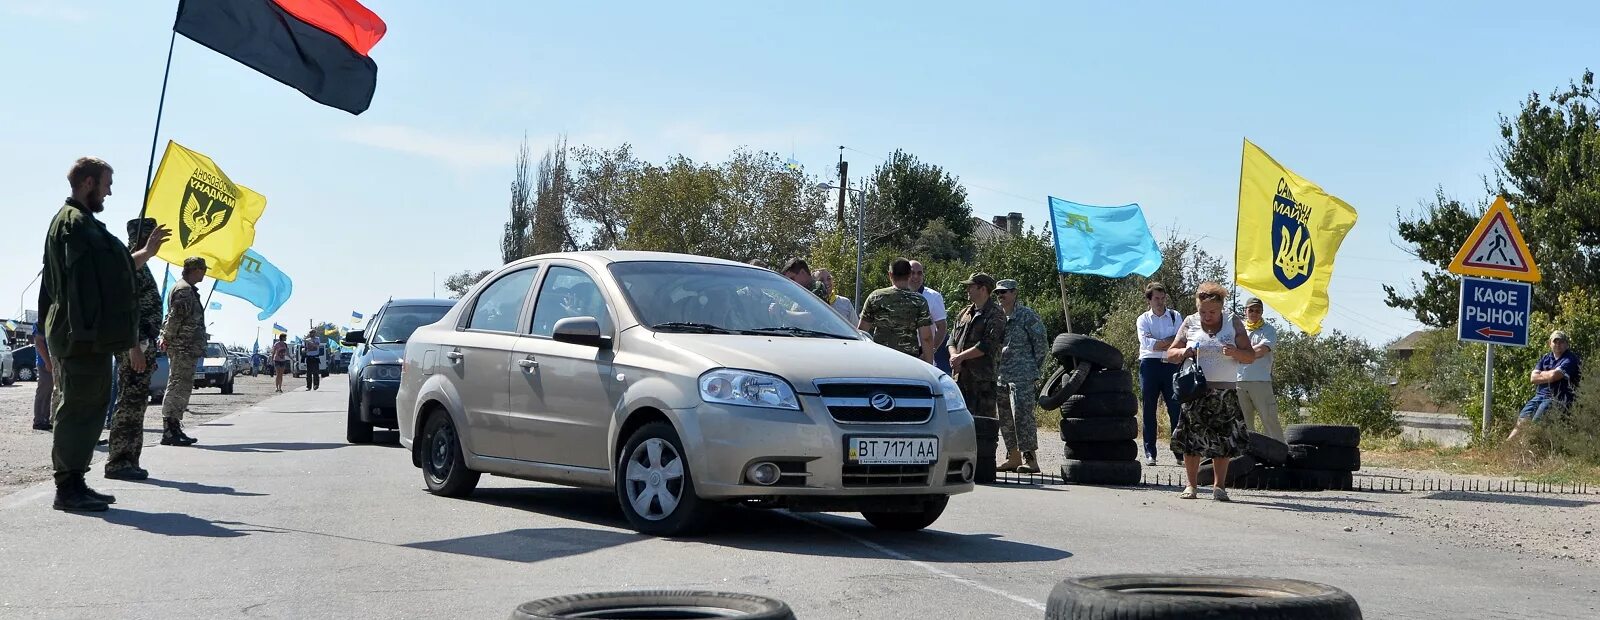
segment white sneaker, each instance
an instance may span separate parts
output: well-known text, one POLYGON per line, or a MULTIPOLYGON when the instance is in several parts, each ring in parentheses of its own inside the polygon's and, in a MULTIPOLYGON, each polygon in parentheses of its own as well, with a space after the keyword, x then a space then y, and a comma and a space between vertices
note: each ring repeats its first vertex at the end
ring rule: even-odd
POLYGON ((1153 456, 1148 456, 1145 463, 1148 466, 1157 466, 1157 459, 1153 456))
POLYGON ((1231 501, 1226 490, 1222 488, 1214 487, 1213 490, 1213 499, 1216 501, 1227 502, 1231 501))

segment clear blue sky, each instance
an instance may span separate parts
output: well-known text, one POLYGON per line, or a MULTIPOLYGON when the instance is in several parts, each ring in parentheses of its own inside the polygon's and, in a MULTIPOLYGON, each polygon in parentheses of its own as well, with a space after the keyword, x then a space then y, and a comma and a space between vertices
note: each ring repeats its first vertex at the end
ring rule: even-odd
MULTIPOLYGON (((1357 207, 1361 219, 1338 256, 1328 326, 1384 342, 1416 328, 1406 313, 1385 308, 1380 283, 1404 284, 1423 268, 1395 247, 1395 209, 1410 211, 1438 185, 1461 199, 1479 200, 1497 138, 1496 114, 1513 113, 1530 91, 1548 92, 1578 76, 1600 51, 1600 8, 1580 1, 1525 8, 1490 2, 1325 3, 1311 9, 1286 3, 805 2, 566 3, 367 0, 390 28, 372 54, 381 70, 371 110, 358 117, 314 104, 298 93, 179 36, 161 135, 210 155, 234 178, 269 197, 255 247, 296 280, 296 295, 272 320, 302 330, 309 319, 345 321, 353 309, 368 314, 390 296, 429 296, 435 274, 497 265, 515 143, 526 133, 538 149, 563 132, 573 144, 612 146, 627 141, 653 161, 675 153, 716 160, 740 145, 795 155, 810 171, 828 175, 842 144, 857 176, 901 147, 960 176, 980 217, 1020 210, 1031 224, 1044 223, 1046 194, 1094 204, 1141 203, 1155 231, 1195 237, 1211 252, 1232 258, 1241 138, 1248 137, 1291 168, 1357 207)), ((0 48, 6 85, 0 100, 1 314, 11 316, 38 267, 43 228, 68 191, 64 172, 77 155, 105 156, 119 171, 105 218, 118 228, 137 212, 175 1, 0 0, 0 48)), ((258 324, 248 303, 218 295, 225 308, 208 316, 224 340, 249 344, 258 324)))

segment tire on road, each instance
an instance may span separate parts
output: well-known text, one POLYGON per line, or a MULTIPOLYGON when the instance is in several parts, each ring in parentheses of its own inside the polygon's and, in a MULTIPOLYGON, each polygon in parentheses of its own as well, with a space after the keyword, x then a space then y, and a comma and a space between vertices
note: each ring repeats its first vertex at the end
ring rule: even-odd
POLYGON ((1064 461, 1061 470, 1061 477, 1065 483, 1092 485, 1127 486, 1139 484, 1141 480, 1141 464, 1135 460, 1110 461, 1106 460, 1079 460, 1069 459, 1064 461))
POLYGON ((1332 586, 1301 580, 1222 576, 1125 574, 1069 579, 1061 582, 1052 590, 1047 602, 1046 618, 1050 620, 1097 620, 1111 618, 1130 620, 1159 620, 1197 618, 1228 618, 1245 620, 1295 618, 1322 620, 1360 619, 1361 611, 1352 595, 1332 586))
POLYGON ((1287 463, 1290 468, 1295 469, 1341 471, 1359 471, 1361 465, 1359 448, 1295 444, 1287 447, 1289 457, 1287 463))
POLYGON ((434 411, 427 418, 417 445, 421 455, 421 465, 425 483, 430 493, 446 497, 464 497, 472 493, 480 478, 480 473, 469 469, 464 460, 464 449, 461 439, 447 411, 434 411))
POLYGON ((663 618, 740 618, 750 620, 793 620, 796 616, 785 602, 773 598, 739 593, 684 590, 645 590, 640 591, 587 593, 553 597, 526 602, 518 606, 511 615, 512 620, 543 620, 581 618, 658 617, 663 618))
POLYGON ((15 371, 20 381, 34 381, 37 377, 33 368, 22 368, 15 371))
MULTIPOLYGON (((1235 486, 1238 481, 1252 473, 1257 466, 1257 462, 1253 457, 1247 455, 1230 459, 1226 486, 1231 487, 1235 486)), ((1212 459, 1207 459, 1201 463, 1198 471, 1196 483, 1203 486, 1213 484, 1215 480, 1214 468, 1212 459)))
POLYGON ((1249 435, 1249 442, 1247 450, 1247 454, 1255 457, 1259 463, 1275 466, 1282 466, 1286 464, 1289 456, 1288 445, 1272 437, 1251 431, 1249 435))
POLYGON ((915 531, 923 529, 937 521, 948 504, 949 496, 940 496, 923 502, 921 510, 906 512, 865 512, 861 513, 866 520, 877 528, 895 531, 915 531))
POLYGON ((1130 392, 1120 393, 1079 394, 1066 399, 1061 406, 1062 416, 1074 418, 1133 418, 1139 413, 1139 404, 1136 397, 1130 392))
POLYGON ((1294 489, 1309 491, 1336 490, 1353 490, 1353 474, 1347 471, 1310 470, 1294 469, 1288 469, 1291 485, 1294 489))
POLYGON ((372 424, 364 422, 360 416, 360 408, 359 397, 352 393, 347 408, 347 442, 353 444, 369 444, 373 442, 374 428, 372 424))
POLYGON ((1086 362, 1078 362, 1070 366, 1064 365, 1054 371, 1045 382, 1036 402, 1038 406, 1047 411, 1054 410, 1058 408, 1070 397, 1077 393, 1081 385, 1088 377, 1092 367, 1086 362))
POLYGON ((1121 368, 1105 368, 1088 373, 1087 378, 1075 393, 1083 395, 1108 394, 1132 394, 1133 384, 1131 373, 1121 368))
POLYGON ((669 537, 691 535, 699 532, 708 522, 714 507, 710 503, 700 499, 696 491, 686 451, 673 426, 664 420, 640 426, 629 436, 619 457, 615 486, 615 492, 624 515, 635 530, 648 535, 669 537), (659 508, 661 515, 641 514, 629 495, 634 494, 643 502, 645 511, 653 513, 659 508), (672 500, 663 501, 663 494, 672 500))
POLYGON ((234 392, 234 382, 231 377, 228 382, 222 385, 220 389, 221 394, 226 395, 232 395, 234 392))
POLYGON ((1337 425, 1297 424, 1288 426, 1285 430, 1285 442, 1289 444, 1301 444, 1355 448, 1359 446, 1361 435, 1360 428, 1352 425, 1337 425))
POLYGON ((1123 354, 1113 345, 1087 335, 1064 333, 1057 336, 1052 345, 1052 355, 1065 364, 1068 357, 1080 362, 1087 362, 1098 368, 1122 368, 1124 363, 1123 354))
POLYGON ((1136 441, 1127 441, 1089 442, 1069 442, 1064 444, 1064 455, 1066 459, 1094 461, 1119 461, 1134 460, 1138 457, 1139 449, 1136 441))
POLYGON ((1063 441, 1077 443, 1119 441, 1133 440, 1137 438, 1138 429, 1137 420, 1130 416, 1114 418, 1081 418, 1063 417, 1061 425, 1061 430, 1063 441))

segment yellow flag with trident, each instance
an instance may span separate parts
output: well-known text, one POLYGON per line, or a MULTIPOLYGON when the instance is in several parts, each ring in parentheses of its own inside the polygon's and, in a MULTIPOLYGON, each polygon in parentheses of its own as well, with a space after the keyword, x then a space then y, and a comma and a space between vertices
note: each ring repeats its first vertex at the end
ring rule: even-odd
POLYGON ((1355 208, 1278 163, 1259 147, 1245 139, 1243 151, 1237 223, 1235 264, 1237 285, 1253 293, 1305 333, 1316 335, 1329 310, 1328 286, 1333 272, 1335 256, 1344 238, 1358 220, 1355 208))
POLYGON ((170 141, 151 188, 146 215, 169 228, 174 233, 157 256, 170 264, 181 265, 187 257, 197 256, 207 259, 209 277, 231 282, 236 279, 244 253, 253 245, 256 223, 266 208, 266 197, 244 186, 236 184, 207 156, 170 141))

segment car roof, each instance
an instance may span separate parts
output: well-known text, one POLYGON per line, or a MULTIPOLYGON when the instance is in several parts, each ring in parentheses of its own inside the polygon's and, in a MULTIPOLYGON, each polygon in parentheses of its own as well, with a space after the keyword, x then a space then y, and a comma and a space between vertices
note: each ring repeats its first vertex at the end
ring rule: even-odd
POLYGON ((723 259, 689 254, 662 252, 609 250, 601 251, 585 251, 544 254, 519 260, 518 263, 531 262, 560 258, 574 260, 599 268, 612 263, 631 262, 676 262, 726 265, 731 266, 752 267, 748 264, 723 259))
POLYGON ((408 306, 438 306, 449 307, 455 304, 457 300, 426 298, 404 298, 390 300, 384 305, 397 307, 408 306))

